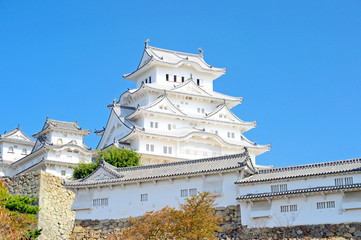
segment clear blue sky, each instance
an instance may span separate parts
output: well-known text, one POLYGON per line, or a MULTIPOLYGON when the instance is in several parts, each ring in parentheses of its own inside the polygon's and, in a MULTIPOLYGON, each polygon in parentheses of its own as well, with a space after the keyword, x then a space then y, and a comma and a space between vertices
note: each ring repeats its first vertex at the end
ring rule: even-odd
MULTIPOLYGON (((361 157, 361 0, 337 1, 126 1, 71 1, 0 1, 0 79, 1 83, 0 120, 0 132, 13 130, 19 122, 25 133, 32 135, 40 130, 47 116, 53 119, 68 121, 77 120, 82 128, 94 130, 105 126, 109 113, 106 105, 110 103, 128 88, 135 88, 134 83, 123 80, 122 75, 133 71, 139 62, 146 38, 150 39, 150 45, 163 48, 196 53, 199 46, 203 49, 205 60, 214 67, 227 67, 227 74, 215 81, 215 91, 234 96, 243 96, 244 102, 232 110, 244 121, 258 121, 258 126, 247 133, 246 137, 260 144, 272 143, 273 149, 258 158, 257 164, 281 166, 319 162, 361 157)), ((88 146, 95 148, 99 139, 93 133, 84 139, 88 146)))

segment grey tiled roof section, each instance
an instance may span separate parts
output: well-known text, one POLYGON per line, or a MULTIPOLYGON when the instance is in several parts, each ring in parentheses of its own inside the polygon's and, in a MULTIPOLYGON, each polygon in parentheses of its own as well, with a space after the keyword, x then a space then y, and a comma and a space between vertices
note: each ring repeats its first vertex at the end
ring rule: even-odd
POLYGON ((77 122, 69 122, 54 120, 48 118, 45 123, 43 129, 39 132, 33 135, 35 137, 37 137, 47 130, 50 129, 67 131, 68 132, 82 132, 82 133, 87 135, 90 134, 90 130, 85 130, 79 127, 77 122))
POLYGON ((248 152, 244 152, 244 153, 219 157, 210 158, 170 163, 134 167, 120 168, 116 168, 108 164, 101 166, 110 172, 115 172, 119 175, 120 174, 124 176, 113 179, 101 180, 89 180, 85 179, 78 181, 67 182, 65 185, 68 187, 95 186, 99 184, 110 184, 145 181, 167 178, 174 178, 182 176, 191 176, 216 172, 224 172, 239 168, 242 168, 249 165, 248 163, 250 160, 248 152))
POLYGON ((280 197, 297 195, 304 194, 308 195, 309 194, 323 192, 331 192, 343 190, 343 191, 354 190, 360 190, 361 188, 361 184, 359 183, 357 184, 346 185, 338 186, 328 186, 309 188, 303 189, 299 189, 281 192, 273 193, 265 193, 253 194, 243 195, 237 198, 237 200, 253 200, 269 198, 273 198, 280 197))
POLYGON ((330 174, 334 174, 350 172, 361 172, 361 158, 356 158, 358 159, 353 159, 338 161, 319 163, 315 164, 301 165, 289 167, 275 168, 261 170, 256 174, 244 179, 237 181, 237 183, 242 184, 261 182, 274 181, 286 179, 298 178, 330 174))

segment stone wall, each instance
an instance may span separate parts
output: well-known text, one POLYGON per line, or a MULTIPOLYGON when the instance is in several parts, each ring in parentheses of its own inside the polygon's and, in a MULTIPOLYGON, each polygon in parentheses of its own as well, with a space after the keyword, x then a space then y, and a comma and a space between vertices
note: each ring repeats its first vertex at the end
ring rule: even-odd
POLYGON ((75 194, 69 190, 65 189, 62 185, 62 179, 51 174, 41 171, 21 175, 16 177, 6 179, 6 184, 8 188, 8 192, 12 195, 19 195, 23 196, 27 195, 31 197, 36 197, 40 210, 38 216, 38 227, 43 229, 39 240, 55 239, 59 240, 68 239, 73 229, 75 217, 75 212, 70 210, 75 197, 75 194))
MULTIPOLYGON (((216 214, 222 216, 222 231, 217 233, 218 239, 231 240, 246 240, 269 239, 323 239, 333 239, 337 240, 354 239, 361 239, 361 223, 343 224, 336 224, 332 225, 328 224, 320 225, 298 226, 292 227, 264 228, 248 228, 241 226, 240 221, 241 220, 239 206, 230 206, 226 208, 222 207, 216 208, 216 214)), ((97 239, 101 240, 105 239, 112 234, 116 235, 120 233, 122 228, 129 226, 129 221, 126 219, 120 219, 116 220, 76 220, 72 235, 70 236, 70 240, 90 240, 97 239)))

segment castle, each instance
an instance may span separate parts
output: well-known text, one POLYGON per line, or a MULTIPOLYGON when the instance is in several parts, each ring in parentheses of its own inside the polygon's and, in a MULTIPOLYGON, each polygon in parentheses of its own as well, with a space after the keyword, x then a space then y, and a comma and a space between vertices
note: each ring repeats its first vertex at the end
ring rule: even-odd
MULTIPOLYGON (((249 227, 267 227, 333 223, 358 222, 358 216, 361 212, 361 159, 354 159, 279 168, 256 165, 256 156, 270 150, 270 145, 259 145, 247 139, 243 134, 256 126, 256 122, 244 122, 231 112, 231 108, 241 103, 243 98, 224 95, 213 90, 213 81, 225 73, 225 69, 213 67, 204 61, 202 49, 197 55, 151 47, 147 40, 140 63, 134 72, 124 75, 124 79, 136 82, 136 88, 124 92, 118 100, 109 105, 110 113, 106 126, 95 133, 101 137, 97 149, 103 149, 111 146, 132 148, 141 153, 144 166, 127 168, 116 168, 103 161, 96 171, 82 180, 66 181, 64 186, 77 194, 72 208, 76 213, 76 219, 114 219, 141 215, 150 210, 157 210, 167 205, 176 207, 188 197, 199 191, 206 191, 217 197, 216 201, 217 207, 237 206, 241 213, 241 223, 249 227)), ((20 127, 0 137, 2 175, 14 175, 37 169, 43 170, 65 178, 71 174, 71 166, 81 161, 90 161, 95 152, 84 145, 82 139, 90 132, 82 129, 75 123, 68 123, 47 119, 43 128, 39 133, 32 135, 37 139, 35 143, 21 131, 20 127)))

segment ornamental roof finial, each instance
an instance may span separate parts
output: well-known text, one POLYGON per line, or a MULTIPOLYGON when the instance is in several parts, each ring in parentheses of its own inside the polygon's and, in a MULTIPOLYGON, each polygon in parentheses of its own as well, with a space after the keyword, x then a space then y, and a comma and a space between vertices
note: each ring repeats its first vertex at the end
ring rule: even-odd
POLYGON ((200 57, 204 58, 203 57, 203 50, 200 48, 198 48, 200 57))
POLYGON ((117 99, 115 97, 113 100, 113 106, 115 106, 115 103, 117 99))
POLYGON ((75 118, 75 123, 78 124, 77 118, 76 120, 75 118))
POLYGON ((145 48, 148 48, 149 44, 147 43, 150 41, 148 37, 145 42, 145 48))
POLYGON ((192 73, 190 73, 190 79, 194 79, 192 77, 192 73))
POLYGON ((18 122, 18 126, 17 129, 20 129, 20 124, 18 122))

